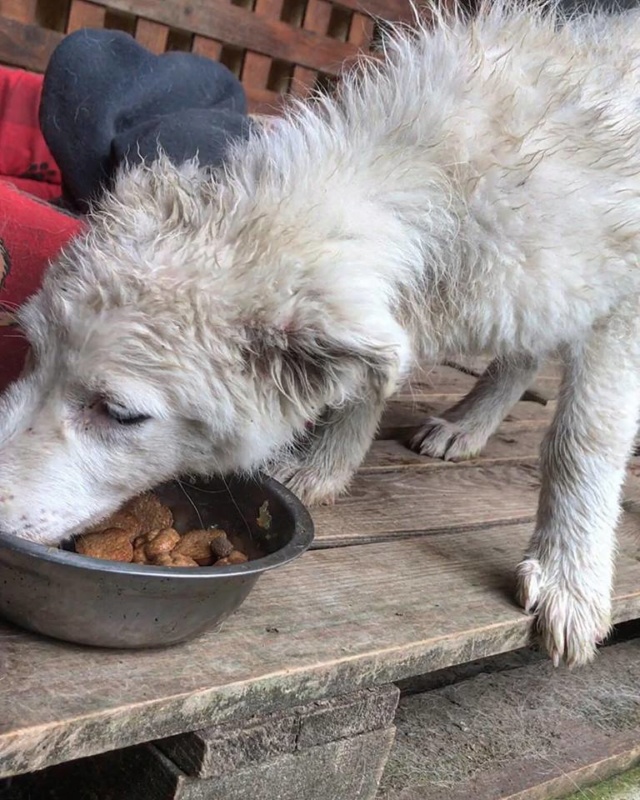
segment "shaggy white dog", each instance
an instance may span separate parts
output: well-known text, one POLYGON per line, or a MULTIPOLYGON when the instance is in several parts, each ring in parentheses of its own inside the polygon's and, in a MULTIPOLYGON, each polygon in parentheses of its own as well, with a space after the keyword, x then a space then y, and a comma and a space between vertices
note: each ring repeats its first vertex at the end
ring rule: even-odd
POLYGON ((479 451, 533 377, 539 359, 559 347, 567 364, 558 410, 542 452, 542 488, 536 529, 519 572, 520 598, 527 609, 536 609, 545 644, 556 662, 585 663, 609 628, 615 528, 621 487, 639 413, 640 345, 640 16, 588 17, 562 25, 550 14, 497 5, 471 22, 443 17, 431 28, 394 32, 383 63, 368 63, 344 80, 339 96, 292 109, 283 122, 236 148, 223 172, 211 176, 192 163, 178 170, 164 159, 122 175, 92 216, 90 230, 52 266, 42 289, 20 314, 34 355, 22 378, 5 394, 0 411, 0 529, 35 541, 55 542, 111 511, 131 495, 181 473, 229 472, 276 464, 279 476, 307 502, 328 501, 344 490, 371 442, 385 402, 420 360, 436 362, 459 353, 490 354, 496 359, 471 395, 440 419, 429 419, 413 441, 418 451, 459 459, 479 451))

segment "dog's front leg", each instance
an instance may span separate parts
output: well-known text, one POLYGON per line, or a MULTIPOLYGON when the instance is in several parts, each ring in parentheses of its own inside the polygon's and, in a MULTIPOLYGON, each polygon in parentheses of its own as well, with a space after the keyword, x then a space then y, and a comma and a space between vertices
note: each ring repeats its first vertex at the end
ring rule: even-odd
POLYGON ((334 502, 337 497, 345 492, 355 472, 363 460, 375 435, 384 405, 384 398, 372 397, 366 400, 354 401, 336 409, 329 409, 311 432, 296 455, 272 472, 273 476, 285 483, 302 501, 310 505, 322 503, 329 504, 334 502))
POLYGON ((459 461, 477 456, 508 413, 529 386, 538 369, 538 360, 532 355, 515 355, 509 358, 498 358, 491 363, 472 389, 460 402, 443 413, 441 417, 429 417, 411 440, 411 448, 420 454, 452 461, 459 461))
POLYGON ((638 326, 633 315, 618 314, 592 331, 588 340, 567 353, 566 370, 556 416, 542 449, 542 484, 536 529, 524 560, 518 568, 519 598, 526 609, 535 611, 543 641, 555 664, 564 659, 570 666, 585 663, 594 656, 596 644, 609 632, 615 534, 626 462, 633 443, 639 406, 640 388, 638 377, 638 326))

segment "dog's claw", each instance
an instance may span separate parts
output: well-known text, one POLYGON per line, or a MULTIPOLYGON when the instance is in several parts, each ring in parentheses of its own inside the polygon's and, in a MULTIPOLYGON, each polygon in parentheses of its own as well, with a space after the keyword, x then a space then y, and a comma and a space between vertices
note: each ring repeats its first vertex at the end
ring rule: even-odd
POLYGON ((518 566, 518 600, 528 613, 535 613, 537 630, 554 666, 558 667, 563 660, 571 668, 589 663, 595 655, 597 643, 602 639, 602 633, 609 630, 609 606, 606 592, 595 591, 584 585, 578 586, 569 584, 567 580, 548 577, 544 566, 539 559, 527 558, 518 566))
POLYGON ((486 442, 486 438, 468 431, 459 423, 449 421, 443 418, 432 417, 428 419, 410 440, 410 448, 419 454, 450 461, 461 461, 476 457, 486 442))

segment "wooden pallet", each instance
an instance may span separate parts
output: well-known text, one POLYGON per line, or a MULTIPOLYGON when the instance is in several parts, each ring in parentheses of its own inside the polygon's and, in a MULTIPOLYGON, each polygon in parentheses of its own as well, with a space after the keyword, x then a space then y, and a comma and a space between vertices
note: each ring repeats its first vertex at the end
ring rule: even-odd
POLYGON ((52 52, 64 35, 83 27, 114 28, 126 31, 155 53, 176 50, 191 51, 223 62, 243 81, 252 113, 272 113, 277 111, 286 93, 304 97, 319 86, 330 84, 343 66, 353 60, 360 50, 371 51, 376 35, 375 17, 398 21, 408 19, 411 15, 409 0, 234 0, 104 0, 95 3, 84 0, 0 0, 0 62, 40 72, 44 71, 52 52))
MULTIPOLYGON (((240 611, 218 631, 183 646, 155 652, 109 652, 55 643, 0 624, 0 776, 13 774, 278 708, 390 682, 524 646, 530 639, 531 621, 513 601, 513 573, 532 529, 538 492, 537 449, 552 412, 557 376, 553 370, 543 373, 535 389, 549 397, 548 402, 520 402, 481 457, 465 464, 452 465, 411 454, 401 443, 410 421, 417 422, 416 409, 438 409, 458 398, 472 385, 473 377, 453 367, 441 367, 428 374, 428 381, 391 401, 384 429, 401 435, 378 441, 356 480, 351 495, 334 506, 314 510, 317 538, 314 550, 286 568, 265 575, 240 611)), ((629 512, 623 514, 614 611, 617 621, 640 617, 640 566, 638 544, 640 516, 629 512)), ((635 462, 629 471, 626 500, 640 502, 640 466, 635 462)))

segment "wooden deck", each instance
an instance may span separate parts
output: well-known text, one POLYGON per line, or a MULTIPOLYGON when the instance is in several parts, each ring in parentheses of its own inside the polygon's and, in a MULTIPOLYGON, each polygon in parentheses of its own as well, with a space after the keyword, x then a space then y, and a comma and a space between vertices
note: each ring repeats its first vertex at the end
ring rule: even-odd
MULTIPOLYGON (((525 645, 530 635, 530 620, 512 601, 513 571, 530 534, 537 500, 537 450, 552 409, 558 379, 553 367, 543 371, 529 397, 517 406, 479 459, 456 466, 414 455, 400 443, 425 414, 445 408, 469 389, 474 377, 455 367, 438 367, 411 391, 392 400, 380 434, 348 497, 334 506, 314 510, 317 532, 315 549, 287 568, 264 576, 241 610, 220 631, 183 646, 151 652, 99 651, 46 640, 0 624, 0 776, 5 776, 269 710, 397 680, 525 645)), ((616 621, 640 617, 640 516, 626 511, 622 520, 615 607, 616 621)), ((640 464, 631 465, 625 498, 631 503, 640 501, 640 464)))

